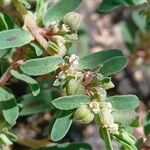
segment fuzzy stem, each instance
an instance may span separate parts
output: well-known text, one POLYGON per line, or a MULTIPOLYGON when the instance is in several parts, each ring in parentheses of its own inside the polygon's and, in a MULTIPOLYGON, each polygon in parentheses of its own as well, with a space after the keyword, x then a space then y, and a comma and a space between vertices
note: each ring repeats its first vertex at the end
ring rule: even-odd
POLYGON ((24 23, 24 27, 22 28, 27 28, 32 34, 34 39, 36 39, 43 48, 47 51, 48 47, 48 41, 42 36, 42 32, 44 32, 44 29, 39 27, 36 22, 36 18, 35 15, 30 12, 19 2, 17 1, 19 0, 12 0, 12 1, 15 6, 17 10, 22 16, 24 23))
POLYGON ((101 128, 101 130, 100 128, 101 132, 105 145, 106 150, 113 150, 111 139, 109 131, 105 128, 101 128))

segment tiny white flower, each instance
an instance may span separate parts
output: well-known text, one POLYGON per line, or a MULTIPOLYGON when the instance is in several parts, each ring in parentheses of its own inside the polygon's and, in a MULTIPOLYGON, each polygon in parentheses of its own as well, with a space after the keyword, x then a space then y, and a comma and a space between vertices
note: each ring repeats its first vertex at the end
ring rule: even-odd
POLYGON ((89 106, 94 114, 96 114, 100 113, 99 102, 95 101, 97 100, 92 100, 94 101, 90 102, 89 106))
POLYGON ((73 54, 72 54, 69 59, 69 63, 72 63, 74 65, 78 65, 78 63, 79 57, 77 55, 73 54))
POLYGON ((115 123, 111 125, 108 129, 111 133, 116 133, 117 132, 119 127, 118 124, 115 123))

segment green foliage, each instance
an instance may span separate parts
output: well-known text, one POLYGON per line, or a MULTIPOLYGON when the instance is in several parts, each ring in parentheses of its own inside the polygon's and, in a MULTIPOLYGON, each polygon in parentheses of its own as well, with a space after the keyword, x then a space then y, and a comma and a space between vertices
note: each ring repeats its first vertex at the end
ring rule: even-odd
POLYGON ((107 101, 111 102, 112 105, 114 109, 124 110, 125 109, 129 109, 134 110, 139 104, 138 98, 134 95, 121 95, 117 96, 112 96, 107 98, 107 101))
POLYGON ((58 0, 60 1, 53 6, 49 8, 45 15, 43 19, 43 23, 46 24, 54 23, 58 21, 60 21, 60 18, 61 20, 63 16, 66 16, 64 15, 76 9, 82 1, 83 0, 58 0))
POLYGON ((102 64, 102 66, 105 62, 106 61, 115 57, 123 56, 123 54, 120 50, 112 49, 113 50, 108 50, 95 53, 89 55, 84 57, 80 58, 79 63, 79 68, 82 69, 93 69, 99 65, 102 64))
POLYGON ((10 30, 5 30, 0 32, 0 41, 1 41, 0 45, 0 49, 12 48, 19 47, 20 47, 31 42, 32 38, 32 36, 30 32, 20 29, 12 29, 10 30))
POLYGON ((18 117, 19 115, 19 109, 17 103, 13 94, 9 91, 3 88, 0 88, 0 110, 1 110, 6 121, 11 125, 13 125, 18 117))
POLYGON ((62 62, 63 64, 63 59, 61 57, 57 56, 47 56, 49 57, 42 58, 32 59, 28 60, 24 63, 21 65, 21 70, 25 73, 29 75, 35 76, 47 74, 56 70, 56 68, 57 70, 59 66, 62 62))
POLYGON ((61 110, 68 110, 72 109, 77 108, 82 105, 87 104, 90 102, 90 98, 88 96, 80 95, 75 95, 71 96, 66 96, 58 98, 52 101, 52 104, 57 108, 61 110))
POLYGON ((43 54, 43 51, 39 45, 35 43, 31 43, 31 45, 34 49, 36 53, 37 56, 39 56, 43 54))
MULTIPOLYGON (((85 55, 80 58, 74 54, 70 56, 66 56, 69 48, 78 40, 78 29, 81 23, 82 18, 80 14, 74 12, 83 0, 60 0, 47 10, 48 2, 40 0, 35 1, 36 11, 32 12, 32 4, 27 0, 12 0, 13 11, 18 11, 20 15, 15 12, 15 17, 11 14, 0 13, 0 56, 1 60, 0 99, 0 148, 5 144, 13 144, 12 142, 17 140, 17 137, 10 131, 12 126, 16 124, 16 121, 19 116, 25 116, 40 113, 49 112, 52 116, 48 131, 50 135, 51 140, 55 142, 63 139, 70 129, 72 122, 77 120, 82 124, 86 124, 95 120, 100 132, 100 137, 104 140, 106 150, 113 150, 113 148, 111 140, 116 139, 125 149, 132 150, 137 150, 134 139, 127 131, 128 128, 132 129, 139 126, 139 115, 134 111, 138 104, 138 98, 133 95, 119 95, 108 97, 107 90, 114 87, 113 83, 110 76, 115 74, 122 70, 126 67, 128 60, 122 51, 115 49, 105 50, 85 56, 89 52, 87 35, 80 30, 79 35, 81 35, 80 41, 85 43, 73 51, 78 54, 85 55), (31 91, 25 86, 23 93, 15 93, 16 89, 11 92, 12 84, 19 79, 29 85, 31 91), (17 95, 21 96, 16 100, 17 95), (7 84, 10 89, 6 88, 7 84)), ((99 10, 105 12, 111 11, 121 6, 128 7, 144 3, 146 0, 103 0, 99 10)), ((55 143, 46 148, 40 147, 33 150, 44 150, 48 149, 53 150, 89 150, 93 149, 88 144, 82 143, 69 143, 57 144, 55 143)), ((124 41, 133 51, 136 45, 135 38, 135 29, 132 34, 132 29, 129 23, 123 23, 125 36, 124 41)), ((142 18, 140 11, 132 14, 132 20, 135 24, 142 32, 146 32, 146 17, 142 18)), ((148 116, 144 127, 146 136, 149 133, 149 116, 148 116)), ((5 6, 9 5, 10 1, 5 2, 3 0, 0 5, 5 11, 5 6)))
POLYGON ((103 0, 99 8, 99 11, 102 12, 109 12, 114 10, 120 6, 125 6, 125 7, 138 5, 141 4, 145 3, 148 1, 146 0, 110 0, 112 1, 108 0, 103 0))
POLYGON ((51 135, 51 139, 54 141, 58 141, 64 137, 67 133, 72 123, 73 119, 73 114, 74 110, 70 110, 66 111, 60 111, 60 112, 57 119, 56 119, 52 128, 51 135))

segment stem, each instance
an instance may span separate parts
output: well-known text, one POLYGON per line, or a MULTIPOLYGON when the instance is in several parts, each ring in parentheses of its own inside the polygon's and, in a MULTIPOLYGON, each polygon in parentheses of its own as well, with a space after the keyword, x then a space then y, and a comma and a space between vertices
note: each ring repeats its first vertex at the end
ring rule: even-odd
POLYGON ((19 67, 21 60, 22 62, 25 56, 26 51, 26 47, 23 47, 21 48, 16 49, 16 52, 13 54, 12 59, 12 63, 10 63, 10 65, 6 71, 2 76, 0 79, 0 87, 6 86, 5 85, 11 76, 10 70, 13 69, 15 69, 19 67))
POLYGON ((109 131, 105 128, 101 128, 101 130, 100 128, 103 139, 105 143, 105 146, 106 150, 113 150, 111 139, 109 131))
POLYGON ((39 27, 36 22, 36 18, 35 15, 30 12, 19 2, 17 1, 19 0, 12 0, 12 1, 14 4, 17 10, 22 16, 24 23, 24 28, 26 28, 31 32, 33 36, 46 51, 47 51, 48 47, 48 45, 49 45, 47 40, 43 37, 41 33, 42 33, 42 30, 44 33, 44 29, 39 27))
POLYGON ((20 139, 16 142, 19 144, 32 148, 36 148, 51 145, 49 144, 53 144, 50 142, 50 137, 49 136, 44 139, 40 140, 31 139, 23 138, 18 138, 20 139))

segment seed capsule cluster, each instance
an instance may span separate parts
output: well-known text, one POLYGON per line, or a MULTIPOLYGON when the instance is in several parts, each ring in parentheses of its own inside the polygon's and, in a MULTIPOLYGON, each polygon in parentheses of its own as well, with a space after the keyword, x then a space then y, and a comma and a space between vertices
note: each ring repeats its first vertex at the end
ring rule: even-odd
POLYGON ((78 37, 77 30, 81 24, 82 18, 80 14, 73 12, 69 12, 71 13, 66 14, 59 23, 55 23, 49 26, 48 32, 47 36, 46 36, 49 42, 49 46, 47 52, 51 55, 57 55, 64 56, 66 53, 68 49, 72 44, 74 42, 78 40, 78 37))
POLYGON ((69 95, 78 95, 80 94, 87 95, 91 98, 91 102, 87 105, 82 105, 77 109, 75 113, 74 118, 84 124, 90 123, 90 122, 94 120, 95 116, 97 119, 97 123, 101 126, 108 129, 111 133, 114 132, 118 131, 118 124, 115 123, 112 113, 113 109, 111 103, 106 101, 107 94, 106 90, 107 90, 114 87, 114 85, 111 80, 111 78, 105 77, 101 74, 99 73, 99 69, 94 71, 93 70, 89 71, 82 70, 78 70, 78 63, 79 57, 74 54, 70 57, 66 56, 64 59, 64 63, 60 66, 60 70, 57 76, 55 77, 57 78, 54 83, 55 86, 61 85, 68 96, 69 95))

